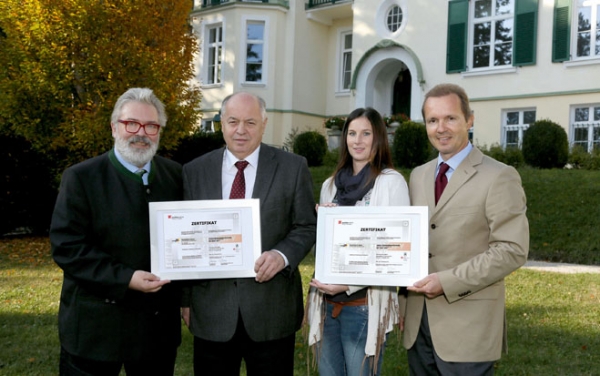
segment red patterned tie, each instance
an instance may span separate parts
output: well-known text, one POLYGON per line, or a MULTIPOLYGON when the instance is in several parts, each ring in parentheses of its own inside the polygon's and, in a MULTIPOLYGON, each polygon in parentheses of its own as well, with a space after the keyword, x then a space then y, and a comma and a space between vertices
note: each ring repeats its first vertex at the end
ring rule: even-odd
POLYGON ((435 202, 437 206, 438 201, 442 194, 446 186, 448 181, 446 175, 445 175, 449 168, 449 165, 443 162, 440 165, 438 174, 435 181, 435 202))
POLYGON ((231 190, 230 194, 229 199, 244 199, 246 190, 245 183, 244 170, 250 162, 244 161, 239 161, 234 164, 238 170, 234 179, 231 190))

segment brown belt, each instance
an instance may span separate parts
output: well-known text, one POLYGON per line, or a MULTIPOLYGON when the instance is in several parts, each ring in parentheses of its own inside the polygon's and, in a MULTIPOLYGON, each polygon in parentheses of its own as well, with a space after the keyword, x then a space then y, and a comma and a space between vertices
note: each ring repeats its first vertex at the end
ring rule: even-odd
POLYGON ((341 311, 344 306, 357 306, 366 305, 368 304, 366 295, 365 297, 358 299, 350 301, 337 302, 326 299, 327 303, 331 304, 333 305, 332 318, 337 318, 339 315, 341 311))

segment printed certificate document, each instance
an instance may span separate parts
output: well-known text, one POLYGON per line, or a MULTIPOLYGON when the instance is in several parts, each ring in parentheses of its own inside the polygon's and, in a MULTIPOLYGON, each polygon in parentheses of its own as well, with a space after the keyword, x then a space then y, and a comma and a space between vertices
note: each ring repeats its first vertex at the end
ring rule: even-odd
POLYGON ((318 214, 315 278, 324 283, 354 285, 385 286, 408 286, 428 275, 428 211, 427 207, 352 207, 319 207, 318 214))
POLYGON ((165 279, 201 279, 255 277, 254 266, 255 261, 261 254, 259 203, 257 199, 245 200, 212 200, 161 202, 149 203, 151 239, 151 272, 165 279))

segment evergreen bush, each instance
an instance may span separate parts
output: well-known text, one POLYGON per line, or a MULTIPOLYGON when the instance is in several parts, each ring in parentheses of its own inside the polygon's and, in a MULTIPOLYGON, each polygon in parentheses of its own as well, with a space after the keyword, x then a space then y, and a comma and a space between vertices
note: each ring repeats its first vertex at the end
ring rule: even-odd
POLYGON ((545 119, 534 122, 525 133, 523 139, 523 153, 524 161, 533 167, 550 169, 551 168, 560 168, 564 167, 568 160, 569 150, 567 135, 564 128, 548 119, 545 119))
POLYGON ((431 151, 431 147, 424 124, 411 121, 405 121, 396 129, 391 150, 394 163, 396 167, 412 168, 421 165, 430 159, 431 151))
POLYGON ((293 152, 306 158, 309 166, 311 167, 316 166, 321 166, 328 149, 326 140, 324 136, 318 132, 314 131, 306 131, 296 136, 293 145, 293 152))

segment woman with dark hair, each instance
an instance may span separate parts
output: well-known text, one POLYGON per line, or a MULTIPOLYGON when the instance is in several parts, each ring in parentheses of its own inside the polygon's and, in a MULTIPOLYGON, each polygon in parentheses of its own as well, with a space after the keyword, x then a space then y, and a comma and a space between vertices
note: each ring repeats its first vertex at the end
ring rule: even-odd
MULTIPOLYGON (((325 284, 313 278, 307 302, 307 317, 309 325, 309 345, 315 345, 320 376, 361 375, 376 375, 380 373, 386 336, 398 322, 398 299, 395 287, 356 286, 325 284)), ((358 108, 349 115, 344 125, 340 142, 340 159, 333 175, 324 182, 321 191, 320 206, 410 206, 407 184, 402 175, 394 170, 384 122, 380 114, 372 108, 358 108)))

